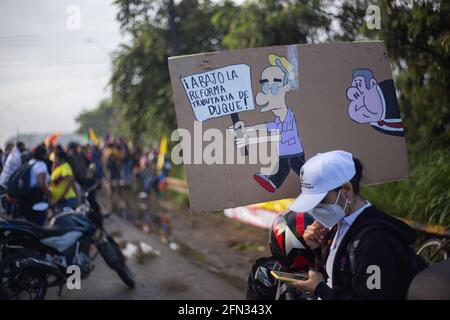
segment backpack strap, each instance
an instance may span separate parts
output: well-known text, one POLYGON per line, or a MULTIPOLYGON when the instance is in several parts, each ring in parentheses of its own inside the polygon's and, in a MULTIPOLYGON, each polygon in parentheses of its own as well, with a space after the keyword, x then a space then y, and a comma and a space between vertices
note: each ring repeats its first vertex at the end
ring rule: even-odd
POLYGON ((356 269, 355 252, 358 246, 359 246, 360 240, 357 240, 350 242, 347 247, 347 251, 349 258, 350 265, 350 269, 352 276, 353 277, 354 277, 356 273, 356 269))
POLYGON ((356 272, 356 255, 355 253, 360 243, 360 241, 362 234, 366 233, 374 229, 376 229, 380 228, 380 224, 376 224, 372 225, 368 225, 364 227, 359 230, 353 235, 353 239, 358 239, 352 241, 347 244, 347 253, 349 257, 350 269, 353 279, 356 272))

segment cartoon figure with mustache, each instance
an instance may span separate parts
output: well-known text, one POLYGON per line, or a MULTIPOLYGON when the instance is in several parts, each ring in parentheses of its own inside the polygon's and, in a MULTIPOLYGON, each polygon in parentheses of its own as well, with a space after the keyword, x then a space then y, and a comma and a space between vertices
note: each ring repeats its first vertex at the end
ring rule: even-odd
POLYGON ((346 93, 347 97, 350 101, 348 109, 348 114, 353 121, 363 124, 368 123, 376 130, 386 134, 398 136, 403 136, 404 132, 393 81, 392 79, 386 80, 379 83, 376 81, 371 70, 364 68, 354 69, 352 76, 352 82, 346 93))
MULTIPOLYGON (((277 172, 269 176, 258 173, 254 175, 255 181, 268 192, 273 193, 279 189, 289 174, 291 168, 298 176, 305 161, 304 149, 297 129, 297 125, 295 115, 291 108, 286 105, 286 94, 294 88, 294 84, 297 79, 294 70, 294 66, 285 57, 281 57, 270 53, 269 58, 270 66, 266 67, 262 72, 260 81, 261 87, 261 92, 256 93, 256 103, 263 108, 259 111, 264 112, 271 111, 275 117, 273 121, 244 128, 244 124, 241 120, 234 125, 235 130, 241 129, 244 133, 254 130, 267 130, 267 132, 277 130, 280 138, 278 148, 279 163, 277 172)), ((246 145, 241 143, 239 147, 243 147, 246 145)), ((241 141, 248 141, 248 139, 241 139, 241 141)))

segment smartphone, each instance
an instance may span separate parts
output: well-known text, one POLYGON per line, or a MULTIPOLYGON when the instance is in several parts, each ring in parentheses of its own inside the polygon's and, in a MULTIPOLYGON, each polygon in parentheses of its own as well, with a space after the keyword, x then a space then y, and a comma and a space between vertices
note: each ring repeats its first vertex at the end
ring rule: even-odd
POLYGON ((295 282, 299 280, 307 280, 308 278, 308 274, 306 273, 289 273, 277 271, 273 271, 272 269, 271 274, 275 279, 285 282, 295 282))

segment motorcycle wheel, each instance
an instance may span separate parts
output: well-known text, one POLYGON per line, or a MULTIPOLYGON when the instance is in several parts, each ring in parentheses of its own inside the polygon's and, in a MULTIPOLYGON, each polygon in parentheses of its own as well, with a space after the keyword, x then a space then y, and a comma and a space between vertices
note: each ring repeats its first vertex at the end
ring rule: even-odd
POLYGON ((45 298, 47 290, 47 279, 46 275, 36 273, 31 270, 28 270, 19 266, 20 261, 25 258, 19 254, 13 254, 6 257, 0 262, 0 299, 5 300, 42 300, 45 298))
POLYGON ((117 273, 120 278, 129 288, 134 289, 135 285, 134 275, 126 264, 125 259, 119 247, 112 237, 108 236, 107 241, 99 245, 98 249, 100 253, 108 265, 117 273))
POLYGON ((116 266, 114 269, 120 278, 128 287, 132 289, 135 288, 135 283, 134 276, 131 271, 125 263, 124 261, 122 264, 116 266))

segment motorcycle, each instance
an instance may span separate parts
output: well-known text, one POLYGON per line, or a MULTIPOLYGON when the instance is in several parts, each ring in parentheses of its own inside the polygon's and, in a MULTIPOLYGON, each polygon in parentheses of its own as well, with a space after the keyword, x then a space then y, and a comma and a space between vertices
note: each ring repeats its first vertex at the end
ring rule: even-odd
MULTIPOLYGON (((41 300, 45 298, 48 287, 58 286, 60 295, 70 276, 74 266, 79 269, 82 279, 86 279, 94 268, 93 262, 99 252, 109 267, 116 271, 121 280, 130 288, 135 288, 134 276, 126 264, 125 258, 118 245, 113 238, 103 227, 103 221, 110 215, 104 215, 98 210, 93 210, 98 207, 89 202, 89 193, 98 188, 98 183, 83 194, 81 204, 76 210, 65 209, 51 218, 48 227, 42 227, 24 220, 10 220, 0 219, 0 299, 18 299, 41 300)), ((36 206, 44 210, 42 203, 36 206)))
POLYGON ((256 260, 251 269, 247 282, 247 287, 246 300, 311 300, 312 296, 302 292, 288 285, 284 282, 277 280, 271 275, 271 271, 279 271, 290 272, 294 271, 282 266, 274 257, 264 257, 256 260))

